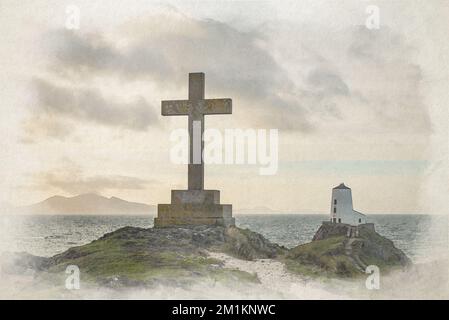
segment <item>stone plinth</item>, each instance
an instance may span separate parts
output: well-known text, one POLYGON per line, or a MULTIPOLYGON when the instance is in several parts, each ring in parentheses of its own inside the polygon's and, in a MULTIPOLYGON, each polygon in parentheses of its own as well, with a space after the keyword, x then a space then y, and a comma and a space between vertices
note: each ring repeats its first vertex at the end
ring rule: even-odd
POLYGON ((171 197, 171 204, 158 204, 158 216, 154 220, 154 227, 163 227, 189 225, 205 225, 234 226, 236 221, 232 216, 232 205, 226 204, 220 204, 220 192, 217 190, 172 190, 171 197))

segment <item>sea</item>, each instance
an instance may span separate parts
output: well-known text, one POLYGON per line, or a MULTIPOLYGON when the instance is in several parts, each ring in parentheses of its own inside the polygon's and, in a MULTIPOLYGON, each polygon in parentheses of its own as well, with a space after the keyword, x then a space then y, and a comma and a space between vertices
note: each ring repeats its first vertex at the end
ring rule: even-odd
MULTIPOLYGON (((22 216, 0 215, 0 251, 19 252, 25 252, 35 255, 48 257, 64 251, 71 247, 86 244, 98 238, 104 234, 126 226, 132 226, 146 228, 153 227, 153 215, 113 215, 109 216, 101 215, 44 215, 22 216)), ((393 241, 396 246, 401 249, 416 263, 427 262, 437 258, 443 254, 447 254, 449 246, 448 235, 448 224, 449 220, 447 216, 411 214, 377 214, 369 216, 369 221, 374 223, 377 231, 382 235, 393 241)), ((309 242, 320 225, 322 221, 327 220, 327 215, 317 214, 239 214, 235 215, 237 226, 250 229, 263 235, 271 241, 289 248, 309 242)))

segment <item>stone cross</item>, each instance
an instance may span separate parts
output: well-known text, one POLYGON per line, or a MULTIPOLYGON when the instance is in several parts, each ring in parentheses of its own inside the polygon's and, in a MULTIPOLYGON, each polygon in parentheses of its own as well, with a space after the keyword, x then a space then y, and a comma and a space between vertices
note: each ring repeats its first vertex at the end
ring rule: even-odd
POLYGON ((232 99, 205 99, 205 77, 204 73, 189 73, 189 100, 178 100, 162 101, 162 107, 161 112, 163 116, 169 116, 188 115, 189 143, 188 183, 188 190, 204 190, 204 165, 202 157, 204 146, 203 138, 204 126, 204 115, 211 114, 232 114, 232 99))

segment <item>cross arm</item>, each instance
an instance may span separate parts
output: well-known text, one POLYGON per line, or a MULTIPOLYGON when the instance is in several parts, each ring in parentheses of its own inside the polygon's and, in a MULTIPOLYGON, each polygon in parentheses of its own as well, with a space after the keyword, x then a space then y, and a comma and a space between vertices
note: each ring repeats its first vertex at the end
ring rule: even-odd
POLYGON ((161 105, 162 107, 161 114, 165 116, 180 115, 188 115, 192 112, 197 112, 200 114, 232 114, 232 99, 226 99, 216 99, 194 100, 178 100, 162 101, 161 105))
POLYGON ((191 102, 187 100, 172 100, 168 101, 162 101, 161 104, 161 114, 165 116, 180 115, 188 115, 191 108, 191 102))
POLYGON ((204 104, 201 104, 201 113, 206 114, 231 114, 232 112, 232 99, 226 98, 222 99, 206 99, 204 104))

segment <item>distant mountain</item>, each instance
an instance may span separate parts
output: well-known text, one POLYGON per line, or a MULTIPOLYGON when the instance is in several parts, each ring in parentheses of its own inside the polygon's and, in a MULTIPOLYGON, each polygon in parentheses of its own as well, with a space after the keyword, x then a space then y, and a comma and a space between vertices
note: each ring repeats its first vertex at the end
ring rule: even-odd
POLYGON ((116 197, 112 197, 108 198, 100 195, 90 193, 74 196, 75 197, 53 196, 43 201, 29 206, 17 207, 13 211, 17 213, 28 214, 88 214, 95 215, 118 214, 135 214, 154 213, 157 206, 127 201, 116 197))

